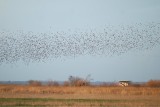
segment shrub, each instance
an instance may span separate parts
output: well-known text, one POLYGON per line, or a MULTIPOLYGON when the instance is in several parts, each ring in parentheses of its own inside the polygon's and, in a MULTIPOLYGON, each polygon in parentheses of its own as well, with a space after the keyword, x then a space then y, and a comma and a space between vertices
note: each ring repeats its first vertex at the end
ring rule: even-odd
POLYGON ((63 86, 70 86, 70 85, 69 81, 64 81, 63 86))
POLYGON ((35 80, 30 80, 28 81, 29 85, 36 86, 41 86, 43 84, 39 81, 35 80))
POLYGON ((59 83, 56 81, 49 80, 47 83, 48 86, 59 86, 59 83))
POLYGON ((146 85, 150 87, 160 87, 160 80, 151 80, 147 82, 146 85))
POLYGON ((70 76, 68 80, 70 86, 89 86, 90 84, 90 80, 88 75, 86 79, 74 76, 70 76))

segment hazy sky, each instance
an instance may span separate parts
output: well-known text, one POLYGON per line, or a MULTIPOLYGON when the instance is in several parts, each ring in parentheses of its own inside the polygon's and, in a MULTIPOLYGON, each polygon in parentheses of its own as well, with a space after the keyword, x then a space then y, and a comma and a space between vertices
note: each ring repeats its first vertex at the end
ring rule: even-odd
MULTIPOLYGON (((126 26, 128 25, 133 26, 138 23, 145 24, 154 22, 156 24, 160 24, 160 0, 0 0, 0 30, 15 32, 15 37, 16 39, 17 30, 22 30, 26 32, 32 31, 34 33, 46 33, 60 31, 69 32, 80 31, 84 32, 87 30, 96 30, 97 32, 101 32, 101 30, 108 26, 126 26)), ((123 54, 110 56, 100 55, 82 55, 75 57, 67 57, 63 59, 48 60, 44 62, 38 62, 30 63, 27 65, 20 61, 16 63, 12 64, 8 63, 9 64, 3 63, 0 66, 0 80, 28 80, 32 79, 37 80, 67 80, 70 75, 85 77, 90 74, 94 81, 117 81, 121 80, 142 81, 146 81, 152 79, 160 79, 160 44, 156 44, 153 48, 146 50, 141 49, 134 51, 128 51, 123 54)))

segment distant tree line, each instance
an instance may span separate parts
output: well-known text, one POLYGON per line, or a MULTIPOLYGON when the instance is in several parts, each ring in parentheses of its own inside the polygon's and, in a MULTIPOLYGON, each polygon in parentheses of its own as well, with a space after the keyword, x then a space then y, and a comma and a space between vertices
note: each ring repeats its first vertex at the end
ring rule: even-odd
MULTIPOLYGON (((112 83, 104 82, 100 83, 102 84, 96 84, 96 85, 91 83, 91 75, 89 75, 85 78, 83 78, 76 76, 69 76, 68 80, 63 82, 63 83, 60 84, 58 81, 55 81, 51 80, 47 81, 45 85, 49 86, 73 86, 77 87, 84 86, 98 86, 105 87, 109 87, 120 86, 115 82, 110 82, 112 83)), ((149 80, 148 82, 142 83, 140 84, 136 83, 132 83, 128 86, 135 87, 160 87, 160 80, 149 80)), ((45 84, 42 84, 42 82, 37 80, 29 80, 28 83, 29 85, 34 86, 41 86, 45 84)))
MULTIPOLYGON (((91 84, 91 80, 93 79, 89 78, 92 76, 88 75, 86 78, 82 78, 77 76, 69 76, 68 80, 63 82, 63 84, 61 84, 57 81, 55 81, 51 80, 47 81, 46 85, 49 86, 61 86, 59 85, 68 86, 90 86, 91 84)), ((30 80, 29 79, 28 84, 34 86, 39 86, 43 85, 41 81, 35 80, 30 80)))

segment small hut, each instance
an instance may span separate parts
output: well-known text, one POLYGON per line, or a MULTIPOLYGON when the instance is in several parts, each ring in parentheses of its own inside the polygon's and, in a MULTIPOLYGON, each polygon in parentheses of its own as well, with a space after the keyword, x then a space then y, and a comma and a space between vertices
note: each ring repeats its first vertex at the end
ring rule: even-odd
POLYGON ((124 86, 129 86, 131 83, 131 81, 119 81, 119 84, 117 85, 121 86, 126 87, 124 86))

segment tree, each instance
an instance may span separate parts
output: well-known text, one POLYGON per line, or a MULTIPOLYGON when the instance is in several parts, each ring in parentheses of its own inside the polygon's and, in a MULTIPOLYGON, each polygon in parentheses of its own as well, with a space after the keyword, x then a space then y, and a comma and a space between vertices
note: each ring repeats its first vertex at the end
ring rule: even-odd
POLYGON ((88 75, 85 79, 80 77, 74 76, 69 76, 68 80, 71 87, 72 86, 89 86, 90 85, 90 81, 91 81, 90 75, 88 75))

